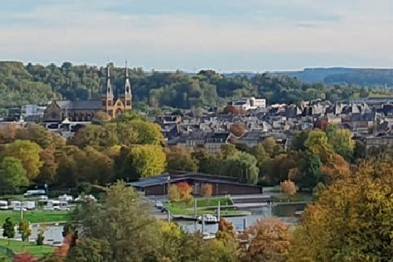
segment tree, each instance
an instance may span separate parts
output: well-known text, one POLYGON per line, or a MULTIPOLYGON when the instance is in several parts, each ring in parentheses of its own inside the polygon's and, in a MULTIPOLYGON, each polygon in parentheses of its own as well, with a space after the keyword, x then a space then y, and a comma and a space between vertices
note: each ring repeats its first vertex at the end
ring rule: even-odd
POLYGON ((306 148, 310 153, 319 157, 323 163, 326 163, 330 157, 334 154, 334 151, 332 146, 329 142, 326 133, 320 130, 309 131, 308 137, 305 143, 306 148))
POLYGON ((26 241, 28 242, 32 231, 31 230, 29 222, 25 220, 24 220, 19 223, 18 231, 21 235, 22 241, 26 241))
POLYGON ((355 142, 352 138, 353 134, 348 129, 344 129, 338 128, 335 126, 329 126, 326 131, 328 138, 329 143, 331 144, 335 152, 343 157, 347 160, 351 160, 353 157, 355 146, 355 142))
POLYGON ((166 157, 165 153, 161 147, 156 145, 136 145, 129 149, 124 165, 125 171, 125 177, 133 180, 141 178, 150 177, 161 175, 164 171, 166 167, 166 157), (130 170, 131 172, 126 171, 130 170))
POLYGON ((18 188, 23 186, 27 186, 29 183, 29 181, 26 175, 26 171, 23 167, 21 161, 12 157, 4 157, 0 164, 0 184, 2 189, 3 187, 3 190, 14 191, 18 188))
POLYGON ((101 262, 108 261, 112 254, 110 247, 107 242, 99 239, 88 238, 80 240, 76 246, 72 248, 65 261, 73 262, 74 261, 87 262, 92 261, 101 262))
POLYGON ((156 124, 145 121, 139 120, 134 120, 130 122, 129 121, 128 126, 131 127, 138 134, 137 143, 140 144, 144 144, 159 145, 163 144, 164 141, 164 137, 161 131, 161 127, 156 124))
POLYGON ((168 170, 171 171, 190 171, 194 172, 197 171, 198 167, 196 161, 192 158, 191 154, 186 148, 180 147, 173 147, 166 151, 166 156, 168 164, 168 170))
POLYGON ((331 185, 319 194, 318 201, 308 207, 303 218, 303 223, 295 230, 294 242, 290 254, 290 261, 389 261, 393 255, 393 250, 391 244, 392 238, 391 233, 393 229, 393 201, 390 196, 393 192, 393 165, 390 159, 374 160, 363 163, 349 176, 331 185))
POLYGON ((264 148, 266 153, 271 157, 273 157, 279 153, 280 153, 281 149, 280 145, 277 144, 276 140, 272 137, 267 137, 267 138, 263 140, 262 144, 264 148))
POLYGON ((292 196, 296 194, 297 190, 296 186, 294 182, 290 180, 286 180, 280 183, 281 189, 281 191, 285 193, 289 196, 292 196))
POLYGON ((187 202, 191 201, 193 197, 192 196, 192 189, 193 189, 191 185, 190 185, 186 182, 179 182, 181 183, 177 183, 176 186, 178 189, 179 193, 180 201, 184 201, 187 202))
POLYGON ((260 220, 254 225, 249 228, 246 233, 249 237, 249 246, 246 250, 245 255, 243 258, 244 261, 265 261, 274 262, 287 261, 290 246, 291 242, 291 235, 288 226, 284 224, 278 220, 260 220))
POLYGON ((236 177, 241 181, 249 183, 256 184, 258 181, 259 170, 257 166, 257 162, 256 158, 252 155, 248 153, 239 151, 238 153, 229 157, 224 162, 224 167, 222 168, 220 173, 224 175, 236 177))
POLYGON ((168 196, 169 200, 173 202, 177 202, 180 201, 180 193, 178 189, 177 185, 173 184, 169 186, 168 192, 168 196))
POLYGON ((36 243, 38 246, 42 246, 44 243, 45 238, 44 233, 44 231, 43 230, 39 230, 37 236, 36 243))
POLYGON ((86 161, 83 166, 84 172, 83 176, 86 181, 96 184, 100 184, 102 185, 107 183, 111 181, 114 176, 114 172, 113 168, 114 164, 113 160, 108 156, 102 153, 90 146, 86 146, 84 150, 86 157, 86 161))
POLYGON ((2 229, 3 227, 3 237, 10 239, 15 237, 15 224, 12 222, 10 217, 7 217, 4 223, 2 229))
MULTIPOLYGON (((153 259, 159 256, 157 248, 160 244, 160 235, 158 225, 153 217, 151 217, 149 208, 144 201, 140 200, 137 192, 123 183, 119 182, 109 188, 101 204, 93 203, 87 203, 76 210, 74 217, 75 221, 83 227, 83 241, 94 240, 95 245, 87 250, 97 249, 100 251, 93 254, 99 253, 104 261, 158 261, 153 259), (99 247, 93 248, 98 245, 99 247)), ((77 242, 76 248, 79 247, 77 242)))
POLYGON ((59 164, 56 160, 56 155, 55 157, 56 149, 54 146, 50 146, 41 151, 40 156, 41 161, 43 162, 43 166, 41 168, 40 173, 36 179, 35 180, 42 183, 49 184, 53 184, 56 180, 57 173, 59 164))
POLYGON ((23 166, 27 173, 27 177, 31 180, 35 179, 38 175, 41 167, 42 167, 43 163, 40 159, 40 154, 42 150, 39 145, 33 142, 28 141, 16 140, 15 142, 6 145, 3 155, 15 158, 20 160, 23 166))

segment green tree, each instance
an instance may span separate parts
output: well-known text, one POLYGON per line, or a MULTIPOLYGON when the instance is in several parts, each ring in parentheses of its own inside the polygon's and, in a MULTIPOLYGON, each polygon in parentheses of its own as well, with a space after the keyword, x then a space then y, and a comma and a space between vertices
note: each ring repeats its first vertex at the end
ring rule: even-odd
POLYGON ((323 163, 327 162, 330 156, 331 157, 334 153, 334 151, 332 146, 329 142, 326 133, 320 130, 314 130, 309 132, 307 140, 305 142, 305 146, 306 148, 310 153, 319 157, 323 163))
POLYGON ((329 143, 331 144, 335 152, 339 154, 347 160, 351 160, 353 157, 355 146, 355 142, 352 137, 353 137, 353 135, 350 130, 338 128, 335 126, 329 126, 326 131, 328 138, 329 143))
POLYGON ((26 171, 23 167, 21 161, 12 157, 4 157, 0 164, 0 184, 4 191, 5 190, 10 191, 14 191, 20 187, 29 185, 29 181, 26 175, 26 171))
POLYGON ((66 261, 73 262, 73 261, 88 262, 92 261, 97 262, 103 262, 108 261, 112 256, 112 252, 108 243, 104 240, 88 238, 80 240, 76 246, 72 248, 69 254, 66 259, 66 261))
POLYGON ((124 173, 124 177, 134 180, 143 177, 149 177, 161 175, 165 171, 166 165, 166 156, 161 146, 153 145, 136 145, 129 149, 126 160, 123 164, 124 173))
POLYGON ((27 177, 31 180, 35 179, 38 175, 43 164, 43 163, 40 159, 40 154, 42 150, 40 146, 33 142, 28 141, 16 140, 15 142, 6 145, 3 155, 15 158, 20 160, 23 166, 27 173, 27 177))
MULTIPOLYGON (((149 209, 144 201, 140 200, 138 194, 134 190, 122 183, 117 183, 109 188, 102 203, 88 203, 76 209, 74 217, 75 221, 83 227, 83 241, 94 241, 93 247, 90 245, 82 250, 85 252, 90 253, 93 248, 100 251, 94 253, 95 255, 99 254, 103 261, 156 261, 159 255, 157 248, 160 244, 160 237, 158 223, 151 217, 149 209)), ((79 247, 77 242, 76 248, 79 247)))
POLYGON ((15 224, 12 222, 10 217, 7 217, 4 223, 2 229, 3 227, 3 237, 10 239, 15 237, 15 224))
POLYGON ((241 181, 249 183, 256 184, 258 181, 259 170, 257 166, 257 162, 256 158, 252 155, 248 153, 244 152, 238 152, 238 153, 230 157, 224 161, 224 167, 222 173, 224 175, 232 176, 234 177, 238 177, 241 181))

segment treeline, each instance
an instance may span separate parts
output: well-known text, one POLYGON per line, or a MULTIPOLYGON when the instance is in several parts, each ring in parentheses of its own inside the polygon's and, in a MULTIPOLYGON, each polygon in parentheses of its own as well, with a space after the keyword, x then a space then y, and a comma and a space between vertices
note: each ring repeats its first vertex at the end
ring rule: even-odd
POLYGON ((86 183, 105 185, 118 179, 129 180, 135 180, 141 177, 160 175, 166 168, 166 157, 163 145, 163 137, 158 126, 136 115, 130 114, 113 121, 104 121, 84 128, 72 139, 68 141, 38 125, 33 124, 25 127, 18 127, 14 125, 9 125, 0 129, 0 185, 3 192, 12 192, 32 184, 44 184, 53 185, 61 188, 74 187, 86 183))
MULTIPOLYGON (((172 72, 146 72, 138 68, 130 70, 130 74, 135 102, 143 110, 147 110, 147 105, 157 108, 164 106, 189 109, 203 107, 214 107, 234 98, 248 96, 264 97, 271 103, 298 103, 303 100, 309 100, 321 98, 334 101, 346 99, 354 99, 368 97, 371 93, 368 89, 346 86, 326 86, 322 84, 305 84, 298 80, 282 75, 274 75, 267 73, 254 75, 250 77, 239 74, 225 76, 211 70, 203 70, 196 74, 188 74, 180 71, 172 72)), ((106 68, 83 65, 73 65, 67 62, 59 66, 52 64, 46 66, 29 64, 25 66, 18 62, 0 62, 0 107, 16 106, 29 103, 44 104, 53 99, 85 100, 90 99, 97 99, 101 97, 106 75, 106 68)), ((112 81, 115 87, 122 88, 124 84, 124 68, 112 68, 112 81)))

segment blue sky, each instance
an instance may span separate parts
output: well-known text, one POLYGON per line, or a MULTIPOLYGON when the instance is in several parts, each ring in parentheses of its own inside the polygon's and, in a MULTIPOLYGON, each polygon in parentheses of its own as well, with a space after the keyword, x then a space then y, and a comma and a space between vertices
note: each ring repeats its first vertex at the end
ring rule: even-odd
POLYGON ((208 0, 0 0, 0 60, 15 60, 45 64, 53 62, 59 64, 64 61, 76 63, 103 65, 110 60, 121 66, 126 58, 132 67, 142 67, 146 69, 171 70, 179 69, 191 71, 207 68, 223 71, 255 71, 301 69, 305 67, 328 66, 373 67, 393 67, 393 0, 208 0))

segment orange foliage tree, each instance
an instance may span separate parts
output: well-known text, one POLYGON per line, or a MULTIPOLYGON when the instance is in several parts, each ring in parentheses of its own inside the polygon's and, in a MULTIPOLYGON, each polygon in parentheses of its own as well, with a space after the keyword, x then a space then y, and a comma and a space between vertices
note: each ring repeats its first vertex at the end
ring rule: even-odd
POLYGON ((190 185, 186 182, 182 182, 175 185, 177 186, 179 192, 180 200, 183 201, 188 201, 192 200, 192 186, 190 185))
POLYGON ((291 244, 291 235, 289 229, 287 225, 278 220, 259 220, 256 224, 250 227, 246 232, 248 237, 249 245, 245 252, 243 257, 243 261, 270 261, 281 262, 287 261, 289 249, 291 244))
POLYGON ((281 181, 280 185, 282 192, 286 193, 287 195, 292 196, 296 194, 297 190, 296 186, 294 182, 290 180, 286 180, 282 182, 281 181))

